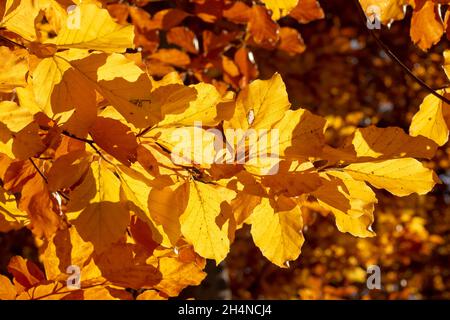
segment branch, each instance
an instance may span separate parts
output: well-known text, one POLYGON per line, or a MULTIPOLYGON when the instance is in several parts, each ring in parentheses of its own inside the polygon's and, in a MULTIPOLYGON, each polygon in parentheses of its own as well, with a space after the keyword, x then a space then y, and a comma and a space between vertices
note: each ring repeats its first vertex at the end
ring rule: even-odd
POLYGON ((32 158, 29 158, 29 160, 32 164, 33 166, 41 177, 42 177, 46 184, 48 184, 48 180, 47 178, 42 172, 33 160, 32 158))
MULTIPOLYGON (((30 161, 37 172, 42 178, 44 180, 46 184, 48 184, 48 180, 47 178, 39 168, 33 160, 32 158, 29 158, 29 162, 30 161)), ((57 191, 58 194, 66 200, 68 201, 71 199, 66 195, 63 192, 57 191)))
MULTIPOLYGON (((450 100, 437 92, 422 80, 415 75, 413 73, 390 49, 378 36, 374 30, 367 28, 370 34, 376 41, 376 42, 387 55, 395 62, 411 77, 424 89, 438 98, 444 102, 450 105, 450 100)), ((358 1, 359 0, 354 0, 355 5, 358 7, 358 11, 360 15, 364 25, 366 28, 366 20, 367 18, 363 10, 358 1)))
POLYGON ((150 126, 146 128, 135 136, 138 138, 141 137, 148 132, 154 127, 152 126, 150 126))
POLYGON ((92 149, 94 149, 97 154, 104 160, 109 163, 112 163, 107 159, 105 157, 100 150, 96 147, 95 142, 95 141, 89 139, 81 138, 65 130, 61 132, 63 133, 62 134, 73 139, 84 142, 90 145, 92 149))
POLYGON ((5 37, 2 35, 0 35, 0 39, 5 41, 13 45, 15 45, 27 50, 29 49, 25 46, 26 45, 20 44, 18 43, 5 37))

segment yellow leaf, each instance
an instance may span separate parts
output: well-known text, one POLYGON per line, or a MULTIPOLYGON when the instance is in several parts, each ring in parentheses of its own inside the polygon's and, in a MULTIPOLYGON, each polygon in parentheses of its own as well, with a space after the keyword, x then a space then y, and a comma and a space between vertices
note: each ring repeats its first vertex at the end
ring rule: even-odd
POLYGON ((108 248, 110 244, 115 242, 125 235, 125 231, 129 222, 129 213, 124 203, 120 202, 120 180, 106 166, 102 160, 92 162, 90 169, 83 181, 70 195, 70 201, 68 205, 67 214, 68 218, 75 226, 82 239, 90 242, 94 245, 96 252, 101 252, 108 248))
POLYGON ((17 292, 16 288, 14 286, 9 279, 5 276, 0 274, 0 300, 13 300, 16 298, 17 292))
POLYGON ((0 101, 0 122, 5 124, 11 132, 19 132, 27 126, 34 120, 32 114, 26 108, 20 107, 14 102, 10 101, 0 101))
MULTIPOLYGON (((420 110, 413 117, 409 131, 412 136, 418 136, 420 135, 428 138, 436 142, 440 146, 444 145, 448 141, 450 117, 450 106, 444 103, 438 98, 431 94, 428 94, 425 98, 420 106, 420 110)), ((437 90, 441 95, 445 95, 445 90, 437 90)))
MULTIPOLYGON (((176 243, 180 235, 178 218, 181 213, 179 209, 172 207, 176 198, 166 199, 162 194, 152 190, 152 183, 144 169, 138 167, 138 165, 133 165, 131 169, 120 165, 121 190, 128 201, 128 208, 149 226, 152 232, 152 237, 154 241, 166 247, 170 247, 176 243), (150 198, 151 193, 160 195, 156 200, 162 202, 169 201, 161 206, 156 206, 150 198), (160 213, 163 217, 157 223, 155 219, 160 213)), ((180 202, 181 209, 182 207, 180 202)))
POLYGON ((89 83, 81 72, 72 66, 69 55, 74 51, 62 53, 53 57, 43 59, 37 66, 32 75, 32 88, 36 104, 42 112, 51 118, 58 118, 59 122, 62 124, 67 122, 66 129, 72 133, 81 136, 85 136, 88 129, 95 119, 97 113, 95 92, 92 86, 93 83, 89 83))
POLYGON ((264 176, 261 181, 263 185, 271 188, 271 194, 282 195, 280 194, 290 197, 295 197, 307 193, 309 193, 317 189, 321 184, 321 180, 312 163, 306 162, 296 165, 288 163, 283 162, 280 165, 279 171, 274 175, 264 176))
POLYGON ((47 281, 37 285, 18 295, 16 299, 19 300, 61 300, 69 295, 74 293, 74 291, 70 289, 64 284, 60 282, 51 281, 47 281))
POLYGON ((23 87, 26 85, 26 81, 25 77, 28 70, 28 64, 26 56, 27 54, 26 50, 17 50, 13 51, 6 47, 0 46, 0 55, 2 58, 0 61, 0 92, 10 92, 17 87, 23 87))
POLYGON ((447 76, 447 78, 450 78, 450 50, 445 50, 443 53, 444 59, 444 63, 443 67, 445 72, 447 76))
POLYGON ((210 132, 200 127, 183 127, 179 128, 173 127, 171 128, 153 129, 149 134, 157 140, 159 144, 171 152, 171 158, 173 163, 177 165, 190 166, 198 165, 203 168, 209 168, 215 161, 216 154, 215 143, 217 136, 212 132, 210 132))
POLYGON ((314 156, 320 153, 325 143, 324 130, 325 130, 326 120, 319 116, 314 115, 310 112, 304 109, 298 109, 294 111, 290 110, 284 113, 284 118, 275 125, 273 129, 278 130, 279 138, 279 145, 280 155, 288 157, 314 156))
POLYGON ((226 256, 229 250, 230 242, 228 235, 229 220, 219 226, 217 219, 220 219, 221 213, 226 210, 224 207, 234 198, 235 193, 228 189, 213 185, 195 181, 189 182, 189 199, 187 207, 184 213, 180 216, 181 231, 186 240, 193 245, 196 252, 204 258, 214 259, 218 265, 226 256))
POLYGON ((165 293, 169 296, 174 297, 178 295, 186 287, 190 285, 194 286, 199 285, 206 276, 206 273, 201 270, 194 262, 181 262, 178 258, 168 257, 163 257, 158 260, 159 267, 157 268, 162 275, 162 279, 154 288, 165 293))
POLYGON ((8 272, 14 276, 14 283, 17 289, 27 289, 32 287, 36 285, 45 280, 45 277, 41 270, 30 260, 22 258, 21 256, 13 256, 10 260, 7 268, 8 272))
POLYGON ((384 189, 397 196, 406 196, 414 193, 425 194, 432 190, 438 179, 433 171, 424 167, 421 162, 411 158, 398 159, 360 163, 351 164, 343 169, 355 179, 366 181, 375 187, 380 189, 384 189))
POLYGON ((290 103, 288 97, 285 85, 280 75, 276 72, 270 80, 256 80, 253 82, 240 93, 237 99, 234 115, 226 126, 228 128, 241 129, 246 130, 250 128, 257 129, 262 129, 269 130, 277 122, 281 120, 290 107, 290 103))
POLYGON ((115 285, 128 288, 132 288, 137 290, 145 288, 153 288, 161 279, 161 275, 155 267, 149 264, 143 263, 136 257, 133 251, 134 247, 130 244, 113 244, 103 253, 95 257, 95 260, 104 277, 115 285))
POLYGON ((35 98, 42 111, 52 118, 56 115, 63 116, 59 122, 68 122, 67 126, 69 131, 80 136, 85 135, 97 116, 96 91, 100 93, 113 107, 117 109, 126 120, 139 128, 145 128, 161 119, 159 112, 154 112, 150 103, 151 93, 151 82, 147 74, 138 67, 134 62, 119 54, 113 54, 95 53, 89 54, 84 51, 73 49, 59 53, 53 57, 44 59, 38 65, 33 73, 33 89, 35 98))
POLYGON ((26 213, 18 209, 17 204, 15 197, 8 195, 4 189, 0 186, 0 232, 6 232, 13 229, 17 229, 21 227, 28 223, 28 218, 26 213))
POLYGON ((115 22, 106 9, 99 8, 97 5, 88 3, 81 3, 75 9, 74 13, 68 16, 56 38, 48 40, 47 43, 54 43, 60 48, 74 48, 96 50, 102 51, 110 53, 115 52, 125 52, 127 48, 134 48, 134 29, 132 25, 121 25, 115 22))
POLYGON ((295 8, 300 0, 262 0, 262 1, 266 6, 266 7, 272 11, 272 18, 273 20, 277 20, 289 14, 291 10, 295 8))
MULTIPOLYGON (((176 126, 188 126, 193 125, 197 122, 201 122, 202 126, 216 126, 219 122, 217 106, 221 99, 221 95, 213 85, 204 83, 200 83, 189 87, 195 89, 197 94, 195 99, 193 99, 194 91, 185 89, 181 93, 186 96, 183 97, 178 94, 173 97, 169 97, 168 104, 164 104, 161 111, 164 118, 158 125, 159 127, 176 126), (188 105, 186 108, 186 100, 190 100, 188 105), (175 103, 169 99, 174 99, 175 103)), ((164 86, 158 89, 163 90, 164 86)))
POLYGON ((374 15, 378 15, 378 19, 384 24, 388 24, 394 20, 399 20, 403 19, 405 14, 404 6, 412 1, 408 0, 359 0, 360 3, 367 17, 373 17, 374 15))
POLYGON ((281 197, 276 201, 272 201, 268 198, 262 198, 261 202, 253 211, 250 218, 252 239, 261 251, 263 255, 273 263, 284 268, 289 266, 289 262, 297 259, 300 254, 304 239, 302 232, 303 224, 302 214, 299 208, 293 200, 285 197, 281 197))
POLYGON ((37 40, 37 37, 35 25, 35 20, 39 14, 40 8, 37 1, 33 0, 6 0, 4 15, 3 17, 0 17, 0 27, 5 27, 9 30, 21 36, 25 39, 31 41, 37 40))
POLYGON ((402 129, 397 127, 379 128, 372 126, 366 127, 368 128, 357 129, 352 140, 352 144, 356 152, 356 156, 360 158, 365 157, 382 159, 391 158, 404 157, 425 158, 429 159, 433 157, 437 149, 437 145, 431 140, 421 136, 416 137, 412 137, 404 133, 402 129))
POLYGON ((136 299, 137 300, 167 300, 167 298, 163 297, 158 291, 154 290, 147 290, 137 296, 136 299))
POLYGON ((181 227, 179 218, 186 208, 188 195, 188 184, 176 184, 174 185, 165 187, 161 189, 154 187, 150 192, 148 198, 148 208, 150 215, 158 227, 162 227, 170 242, 174 247, 181 235, 181 227), (173 206, 176 202, 177 206, 173 206))
POLYGON ((44 266, 47 279, 64 281, 68 278, 67 268, 72 265, 76 265, 80 268, 82 275, 82 280, 84 281, 95 278, 100 276, 100 274, 89 274, 84 267, 88 264, 89 259, 94 250, 92 243, 86 242, 79 235, 75 227, 70 227, 70 228, 58 231, 49 241, 46 246, 41 258, 44 266), (69 242, 71 245, 67 245, 69 242))
POLYGON ((136 137, 128 126, 117 120, 105 117, 98 116, 89 132, 96 144, 111 155, 124 164, 128 166, 135 162, 137 157, 137 149, 138 145, 136 137))
POLYGON ((348 232, 354 236, 363 237, 371 237, 376 234, 370 229, 374 219, 373 213, 374 209, 374 205, 377 201, 375 194, 364 182, 353 179, 348 173, 330 170, 323 174, 323 185, 317 190, 313 194, 317 199, 320 205, 325 208, 330 210, 334 214, 339 231, 344 232, 348 232))

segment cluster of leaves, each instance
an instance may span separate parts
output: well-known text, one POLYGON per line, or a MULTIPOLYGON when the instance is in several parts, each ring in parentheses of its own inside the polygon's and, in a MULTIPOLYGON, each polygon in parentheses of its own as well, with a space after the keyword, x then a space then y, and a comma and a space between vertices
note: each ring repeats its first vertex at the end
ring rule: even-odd
MULTIPOLYGON (((337 231, 327 213, 320 208, 310 207, 304 224, 309 227, 303 232, 308 244, 303 247, 301 258, 288 269, 275 268, 265 261, 254 247, 247 245, 251 235, 245 230, 239 234, 226 261, 230 278, 230 284, 234 298, 295 299, 413 299, 448 298, 450 294, 448 263, 450 255, 450 234, 449 187, 440 184, 432 193, 424 196, 412 195, 401 199, 390 197, 383 192, 376 191, 379 202, 376 207, 374 229, 377 237, 357 239, 337 231), (382 290, 366 290, 367 266, 376 264, 381 268, 382 290)), ((427 91, 422 87, 384 53, 370 33, 364 30, 365 21, 353 14, 355 7, 352 2, 339 0, 322 4, 326 13, 333 17, 333 21, 322 21, 315 25, 306 26, 302 33, 309 49, 300 56, 288 59, 281 54, 261 51, 255 52, 255 60, 263 62, 259 66, 263 77, 277 70, 283 75, 291 99, 325 116, 329 124, 325 138, 333 145, 354 134, 358 127, 373 124, 381 126, 398 125, 407 130, 411 120, 427 91)), ((413 10, 408 10, 405 19, 377 32, 393 51, 411 70, 417 77, 423 79, 431 88, 440 88, 446 85, 447 78, 441 66, 445 62, 442 53, 448 46, 448 41, 442 41, 425 54, 415 47, 408 37, 410 22, 413 10)), ((447 142, 427 165, 437 171, 444 182, 448 184, 450 150, 447 142)))
MULTIPOLYGON (((377 197, 368 184, 398 196, 429 193, 437 181, 436 174, 416 159, 431 159, 436 152, 437 144, 423 136, 411 137, 395 126, 383 129, 373 126, 355 130, 343 146, 335 148, 325 143, 326 120, 304 109, 291 108, 284 82, 277 73, 268 80, 254 80, 236 96, 231 92, 222 93, 212 85, 202 82, 186 87, 177 73, 170 73, 158 82, 147 72, 140 54, 124 53, 134 47, 135 31, 134 26, 117 23, 99 1, 79 1, 80 28, 68 27, 67 2, 52 0, 35 2, 10 0, 0 8, 0 25, 3 38, 0 87, 1 158, 0 175, 2 186, 0 225, 2 232, 27 226, 40 244, 40 256, 46 275, 29 261, 16 257, 11 260, 8 269, 15 281, 2 276, 0 298, 10 299, 77 298, 160 298, 177 296, 185 286, 199 284, 204 278, 205 259, 214 259, 218 264, 226 257, 237 230, 246 224, 250 226, 252 239, 263 255, 277 266, 285 267, 299 256, 304 240, 303 231, 308 209, 312 203, 332 214, 339 230, 360 237, 373 237, 372 225, 377 197), (252 163, 213 164, 201 160, 205 153, 219 158, 212 147, 215 135, 205 129, 212 128, 225 133, 229 152, 234 159, 240 142, 226 136, 226 129, 257 130, 259 142, 266 138, 267 132, 276 129, 280 132, 278 153, 267 161, 252 163), (181 147, 184 157, 192 161, 189 166, 173 163, 171 155, 179 141, 175 133, 181 128, 195 137, 199 131, 204 148, 191 148, 193 141, 185 141, 181 147), (72 291, 65 286, 67 268, 73 265, 80 266, 82 276, 81 289, 72 291), (264 175, 268 167, 279 166, 277 175, 264 175), (194 124, 202 121, 202 129, 194 124), (126 289, 133 289, 133 297, 126 289)), ((276 18, 286 14, 298 4, 296 0, 290 9, 276 6, 274 1, 264 1, 276 18)), ((251 158, 251 148, 247 148, 246 157, 251 158)))
POLYGON ((449 38, 450 32, 449 25, 450 11, 447 10, 447 6, 450 2, 447 0, 384 0, 380 1, 376 0, 360 0, 361 5, 368 16, 377 15, 381 23, 389 25, 396 20, 404 19, 407 6, 411 6, 413 9, 410 27, 410 36, 413 43, 423 50, 427 50, 440 41, 445 32, 449 38))
POLYGON ((135 1, 117 3, 109 1, 107 7, 114 18, 123 25, 129 19, 136 28, 135 44, 142 51, 145 64, 150 75, 161 76, 175 70, 183 72, 187 78, 193 77, 192 81, 212 83, 223 93, 230 87, 236 89, 246 86, 258 76, 258 70, 253 57, 252 48, 263 48, 267 50, 278 49, 292 55, 302 53, 307 48, 298 30, 300 25, 325 17, 317 0, 271 1, 192 0, 188 1, 159 1, 157 6, 149 1, 135 1))
MULTIPOLYGON (((378 17, 382 23, 388 24, 396 20, 404 19, 405 13, 405 7, 411 5, 413 9, 411 20, 410 32, 411 40, 420 48, 425 51, 429 49, 440 41, 445 32, 449 38, 450 32, 449 25, 450 11, 447 10, 447 6, 442 6, 450 3, 450 1, 420 0, 413 1, 407 0, 389 0, 383 1, 361 0, 360 3, 365 12, 371 12, 369 8, 376 6, 379 8, 378 17)), ((443 146, 448 140, 450 121, 450 107, 445 101, 448 88, 444 88, 431 93, 425 97, 418 112, 413 117, 409 131, 412 136, 421 136, 426 137, 436 142, 439 146, 443 146)), ((450 51, 443 51, 444 61, 443 67, 448 77, 450 77, 450 51)))

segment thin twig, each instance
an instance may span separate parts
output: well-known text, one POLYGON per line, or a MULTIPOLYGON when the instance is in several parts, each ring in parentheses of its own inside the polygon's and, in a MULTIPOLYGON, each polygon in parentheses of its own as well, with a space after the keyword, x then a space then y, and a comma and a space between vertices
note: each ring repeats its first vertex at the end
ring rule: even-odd
POLYGON ((141 137, 148 132, 154 127, 152 126, 150 126, 146 128, 135 136, 138 138, 141 137))
MULTIPOLYGON (((442 95, 437 92, 427 84, 421 79, 415 75, 390 49, 380 38, 373 29, 367 28, 370 34, 376 41, 376 42, 389 57, 395 62, 411 77, 423 88, 444 102, 450 105, 450 99, 449 99, 442 95)), ((365 26, 367 18, 363 10, 358 1, 359 0, 354 0, 354 2, 357 7, 359 13, 365 26)))
POLYGON ((33 160, 32 158, 29 158, 29 160, 38 173, 42 178, 45 182, 47 184, 48 184, 48 180, 47 178, 39 168, 33 160))
MULTIPOLYGON (((39 168, 33 160, 32 158, 29 158, 29 162, 30 161, 37 172, 42 178, 45 182, 47 185, 48 183, 48 179, 44 174, 39 168)), ((69 201, 70 199, 69 197, 62 192, 58 191, 57 192, 58 194, 66 200, 69 201)))
POLYGON ((15 45, 27 50, 29 49, 26 46, 16 42, 1 35, 0 34, 0 39, 5 41, 13 45, 15 45))
POLYGON ((61 132, 63 133, 62 134, 73 139, 84 142, 90 145, 91 148, 95 150, 96 153, 104 160, 109 163, 111 163, 102 153, 97 147, 94 140, 87 139, 83 138, 81 138, 65 130, 61 132))
POLYGON ((94 141, 89 139, 81 138, 65 130, 61 132, 63 133, 62 134, 69 137, 86 143, 91 144, 95 143, 94 141))

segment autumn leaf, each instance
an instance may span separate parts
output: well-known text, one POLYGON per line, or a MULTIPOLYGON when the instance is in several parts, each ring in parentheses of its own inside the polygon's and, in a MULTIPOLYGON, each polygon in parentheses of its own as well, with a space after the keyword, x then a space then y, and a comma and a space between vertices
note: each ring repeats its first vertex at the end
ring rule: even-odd
POLYGON ((9 30, 16 33, 21 36, 26 40, 33 41, 37 39, 35 24, 35 18, 39 15, 40 7, 32 0, 7 0, 5 6, 3 14, 0 18, 0 27, 5 27, 9 30))
MULTIPOLYGON (((449 110, 449 106, 433 95, 429 94, 425 98, 420 106, 420 110, 414 116, 411 123, 409 131, 412 136, 424 136, 436 142, 440 146, 444 145, 448 140, 450 116, 449 110)), ((445 90, 439 90, 439 94, 445 94, 445 90)))
POLYGON ((412 40, 417 46, 423 50, 428 50, 433 45, 439 42, 444 32, 444 27, 438 9, 433 1, 418 0, 420 1, 416 1, 416 5, 414 9, 411 22, 410 35, 412 40))
POLYGON ((14 300, 17 294, 16 288, 14 286, 11 282, 6 276, 0 275, 0 300, 14 300))
POLYGON ((228 237, 229 217, 223 217, 226 221, 219 226, 218 220, 221 215, 226 214, 226 210, 227 204, 234 198, 235 193, 230 190, 205 183, 193 181, 189 183, 189 198, 187 206, 184 212, 180 217, 181 231, 183 235, 194 247, 195 251, 205 258, 210 258, 215 260, 218 265, 226 256, 229 250, 230 241, 228 237))
POLYGON ((406 158, 402 159, 398 159, 351 164, 344 168, 345 172, 349 173, 354 179, 366 181, 377 188, 384 189, 397 196, 406 196, 412 193, 424 194, 430 191, 439 180, 433 171, 424 167, 419 161, 411 158, 406 158))
POLYGON ((281 197, 276 201, 272 201, 267 198, 263 198, 260 204, 255 207, 249 221, 251 224, 251 231, 252 237, 255 243, 260 249, 263 255, 275 264, 281 267, 287 267, 289 261, 296 260, 300 253, 304 240, 302 232, 303 223, 301 211, 294 201, 288 198, 281 197))
POLYGON ((356 180, 348 173, 337 171, 329 171, 322 176, 323 180, 322 185, 312 193, 317 199, 320 205, 328 209, 334 214, 336 221, 336 225, 341 232, 348 232, 355 236, 362 237, 371 237, 375 235, 371 228, 374 218, 374 206, 377 202, 375 194, 364 182, 356 180))
POLYGON ((120 200, 120 181, 112 171, 106 167, 102 160, 98 160, 92 162, 89 170, 81 184, 75 188, 71 194, 71 198, 68 205, 67 214, 83 240, 91 242, 94 245, 97 252, 102 252, 107 249, 109 245, 117 241, 125 235, 125 231, 129 221, 129 213, 126 207, 120 200))
POLYGON ((0 62, 0 92, 8 92, 12 91, 15 87, 24 87, 26 84, 26 74, 28 70, 27 56, 24 50, 17 50, 13 51, 6 47, 1 46, 0 49, 0 55, 2 56, 2 60, 0 62))
POLYGON ((284 0, 280 1, 266 0, 262 0, 262 1, 266 6, 266 7, 272 11, 272 17, 275 21, 282 17, 287 15, 290 11, 296 7, 299 1, 297 0, 284 0))
POLYGON ((405 13, 402 7, 410 2, 407 0, 381 0, 383 1, 375 0, 359 0, 362 7, 367 16, 372 17, 376 14, 380 14, 379 15, 378 19, 384 24, 391 22, 393 20, 399 20, 403 19, 405 13))
POLYGON ((97 50, 107 52, 125 52, 127 48, 133 48, 133 43, 134 35, 133 26, 129 25, 119 25, 113 20, 106 9, 99 8, 96 4, 90 3, 82 3, 77 6, 79 21, 72 21, 69 16, 63 25, 56 38, 47 42, 55 44, 60 48, 73 48, 97 50))

